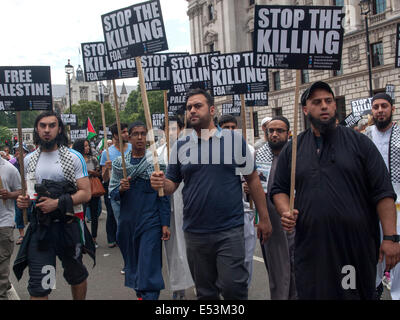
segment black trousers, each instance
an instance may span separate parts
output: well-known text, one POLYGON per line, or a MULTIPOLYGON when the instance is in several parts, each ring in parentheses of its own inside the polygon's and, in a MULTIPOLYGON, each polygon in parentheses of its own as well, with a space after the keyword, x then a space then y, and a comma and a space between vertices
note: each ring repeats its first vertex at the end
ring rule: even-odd
POLYGON ((88 203, 84 204, 84 211, 85 213, 88 206, 90 208, 91 218, 91 233, 93 238, 97 238, 98 222, 98 209, 99 197, 92 197, 90 201, 88 203))

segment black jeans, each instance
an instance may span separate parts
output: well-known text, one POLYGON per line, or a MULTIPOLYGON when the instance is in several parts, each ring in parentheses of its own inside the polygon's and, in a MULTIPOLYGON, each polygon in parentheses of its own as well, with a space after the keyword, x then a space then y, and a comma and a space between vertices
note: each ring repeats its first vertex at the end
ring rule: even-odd
POLYGON ((104 201, 106 208, 107 212, 106 225, 107 241, 109 244, 116 243, 117 226, 117 222, 115 218, 111 204, 111 202, 108 195, 108 183, 104 183, 103 185, 105 189, 106 193, 104 196, 104 201))
POLYGON ((84 204, 84 213, 89 205, 91 216, 91 233, 93 238, 97 238, 98 222, 98 209, 99 197, 92 197, 90 201, 88 203, 84 204))

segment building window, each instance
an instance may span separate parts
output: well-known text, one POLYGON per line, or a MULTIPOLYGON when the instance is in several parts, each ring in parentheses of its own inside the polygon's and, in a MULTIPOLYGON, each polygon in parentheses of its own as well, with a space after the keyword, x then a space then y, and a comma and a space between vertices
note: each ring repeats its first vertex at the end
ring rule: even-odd
POLYGON ((373 14, 378 14, 384 12, 386 9, 386 0, 374 0, 373 3, 373 14))
POLYGON ((208 5, 208 13, 209 21, 215 20, 214 19, 214 8, 212 4, 208 5))
POLYGON ((372 67, 375 67, 380 66, 384 64, 383 57, 383 47, 382 42, 378 42, 371 45, 371 51, 372 67))
POLYGON ((88 87, 80 87, 80 100, 87 101, 88 101, 88 87))
POLYGON ((251 6, 255 4, 255 0, 249 0, 249 6, 251 6))
POLYGON ((302 70, 301 75, 301 83, 304 84, 309 82, 309 74, 308 70, 302 70))
POLYGON ((280 90, 281 88, 280 76, 280 72, 278 71, 272 73, 273 78, 274 90, 280 90))
POLYGON ((339 6, 344 6, 344 0, 334 0, 334 5, 339 6))
POLYGON ((345 98, 343 97, 336 97, 335 99, 337 108, 336 109, 336 114, 339 121, 339 123, 343 121, 346 117, 346 111, 345 98))
POLYGON ((277 107, 273 109, 274 116, 282 116, 282 109, 281 107, 277 107))
POLYGON ((259 137, 259 133, 258 120, 258 114, 257 112, 253 112, 253 121, 254 135, 255 137, 259 137))

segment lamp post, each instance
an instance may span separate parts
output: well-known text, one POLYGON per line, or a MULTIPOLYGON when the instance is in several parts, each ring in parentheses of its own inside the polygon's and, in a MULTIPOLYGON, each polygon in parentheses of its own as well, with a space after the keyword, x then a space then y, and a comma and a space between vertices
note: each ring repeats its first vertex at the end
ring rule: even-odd
POLYGON ((368 15, 371 10, 370 5, 371 7, 371 4, 370 0, 360 0, 359 5, 361 9, 361 14, 365 16, 365 20, 366 38, 367 43, 366 44, 366 48, 368 64, 369 82, 369 92, 371 98, 373 96, 372 83, 371 59, 370 48, 369 38, 368 19, 368 15))
POLYGON ((67 74, 68 78, 68 82, 69 96, 69 100, 70 114, 72 114, 72 110, 71 95, 71 91, 70 76, 73 72, 74 68, 70 63, 70 59, 68 59, 68 63, 69 64, 65 65, 65 73, 67 74))

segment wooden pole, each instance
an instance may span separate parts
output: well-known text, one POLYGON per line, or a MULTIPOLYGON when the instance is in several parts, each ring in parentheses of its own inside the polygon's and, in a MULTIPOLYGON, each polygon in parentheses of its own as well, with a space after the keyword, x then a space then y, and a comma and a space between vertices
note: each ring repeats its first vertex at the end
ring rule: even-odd
POLYGON ((125 160, 125 156, 123 146, 123 142, 121 132, 121 128, 119 110, 118 98, 117 96, 115 80, 113 80, 113 87, 115 104, 116 116, 117 125, 119 141, 121 155, 122 161, 123 171, 124 179, 128 178, 127 177, 126 165, 125 160))
POLYGON ((108 160, 110 159, 108 147, 107 138, 107 134, 108 136, 107 130, 105 118, 104 108, 104 104, 102 102, 101 104, 101 109, 102 121, 104 137, 103 138, 106 151, 107 159, 108 160))
POLYGON ((294 117, 294 123, 292 141, 292 151, 291 174, 291 178, 290 199, 289 206, 290 214, 293 214, 295 195, 294 196, 295 186, 295 175, 296 169, 297 147, 297 138, 298 126, 299 104, 299 91, 301 75, 301 70, 296 70, 296 83, 295 94, 294 117))
MULTIPOLYGON (((0 178, 0 189, 3 189, 3 185, 1 177, 0 178)), ((2 199, 3 204, 5 207, 6 203, 6 200, 4 199, 2 199)))
POLYGON ((164 90, 164 109, 165 119, 164 117, 165 125, 165 130, 167 149, 167 157, 169 163, 170 147, 169 130, 169 126, 168 107, 168 103, 167 92, 168 91, 164 90))
POLYGON ((246 121, 245 104, 245 98, 244 94, 242 94, 240 95, 241 99, 241 108, 242 122, 242 126, 243 136, 247 144, 247 126, 246 121))
MULTIPOLYGON (((19 152, 19 156, 18 160, 20 168, 21 183, 22 191, 22 195, 25 196, 26 194, 26 187, 24 171, 24 161, 23 148, 22 133, 21 112, 17 110, 16 114, 17 120, 18 136, 19 152)), ((27 225, 28 223, 27 210, 23 208, 23 216, 24 224, 27 225)))
MULTIPOLYGON (((251 132, 252 136, 251 138, 251 142, 255 141, 254 140, 254 126, 253 111, 253 107, 250 107, 250 118, 251 132)), ((253 200, 252 200, 249 195, 249 201, 250 209, 254 210, 254 204, 253 200)))
MULTIPOLYGON (((142 99, 143 103, 145 116, 146 120, 146 124, 148 129, 150 146, 152 152, 153 158, 153 163, 155 171, 160 171, 157 152, 156 148, 150 112, 148 100, 142 66, 141 57, 135 57, 138 74, 141 92, 142 99)), ((164 196, 164 190, 161 188, 158 193, 160 197, 164 196)))

